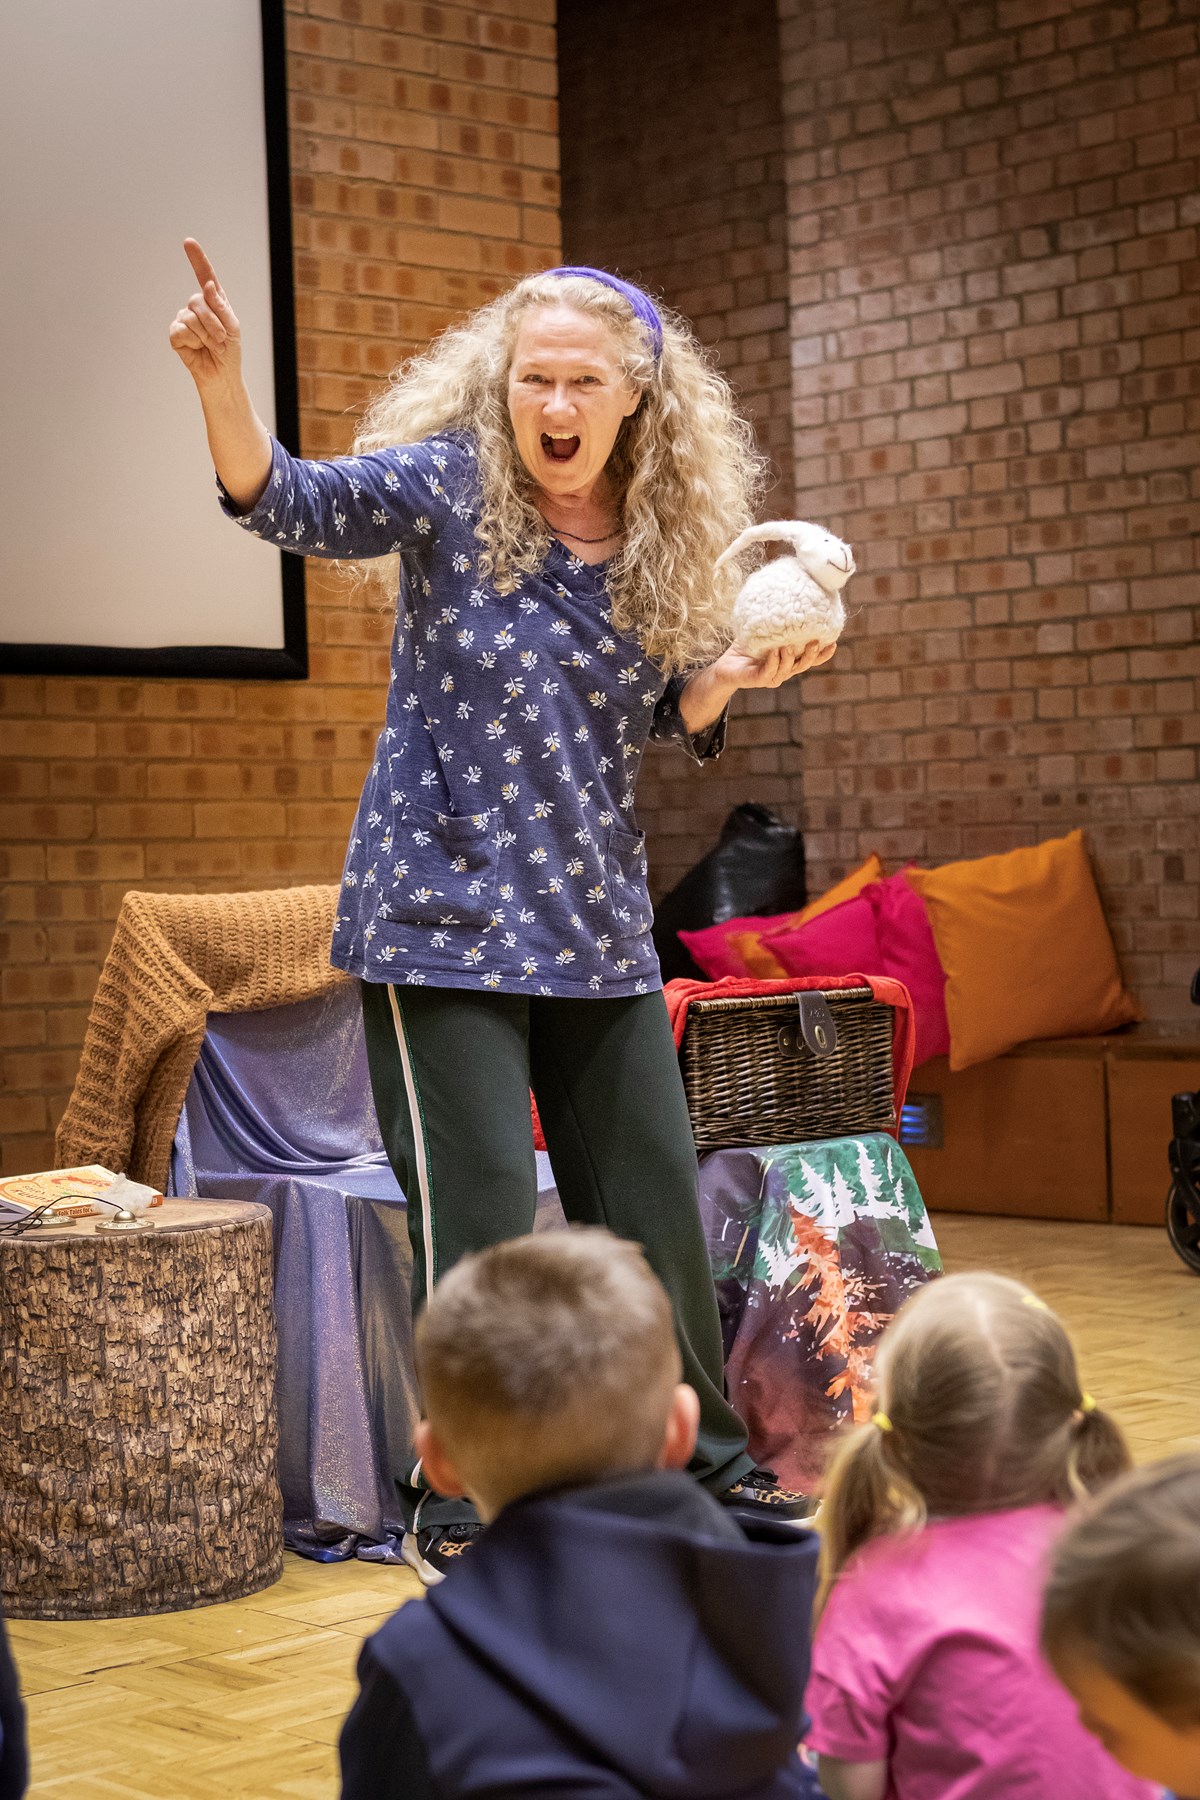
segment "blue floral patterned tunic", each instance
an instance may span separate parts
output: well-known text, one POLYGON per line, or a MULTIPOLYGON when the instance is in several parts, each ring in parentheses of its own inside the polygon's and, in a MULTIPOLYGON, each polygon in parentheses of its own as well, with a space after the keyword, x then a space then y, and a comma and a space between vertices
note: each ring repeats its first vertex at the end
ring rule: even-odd
POLYGON ((331 953, 334 965, 363 979, 568 996, 625 996, 662 985, 652 939, 644 839, 634 819, 634 788, 647 736, 677 739, 698 761, 721 753, 725 719, 692 739, 678 713, 683 678, 666 681, 635 640, 613 630, 603 565, 587 565, 554 540, 541 570, 504 597, 477 573, 478 481, 473 438, 465 432, 449 432, 411 446, 328 462, 300 461, 275 442, 268 486, 252 511, 240 515, 222 491, 222 505, 246 530, 290 552, 335 559, 400 555, 401 577, 384 727, 365 783, 346 857, 331 953))

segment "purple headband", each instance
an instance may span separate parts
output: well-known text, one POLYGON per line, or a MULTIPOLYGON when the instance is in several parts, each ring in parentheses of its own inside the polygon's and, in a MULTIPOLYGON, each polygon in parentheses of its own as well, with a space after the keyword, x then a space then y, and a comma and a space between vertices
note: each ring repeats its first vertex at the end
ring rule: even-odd
POLYGON ((655 362, 660 360, 663 347, 663 327, 661 317, 648 295, 640 288, 607 271, 589 266, 566 265, 545 271, 546 275, 554 277, 583 277, 601 283, 622 296, 629 304, 638 320, 648 332, 655 362))

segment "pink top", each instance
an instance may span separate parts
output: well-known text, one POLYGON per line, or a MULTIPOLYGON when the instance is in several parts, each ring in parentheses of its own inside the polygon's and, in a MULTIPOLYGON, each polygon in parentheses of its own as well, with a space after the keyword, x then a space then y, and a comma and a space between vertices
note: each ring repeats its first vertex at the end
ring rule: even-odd
POLYGON ((915 1536, 879 1539, 853 1558, 831 1597, 816 1632, 806 1704, 812 1723, 806 1741, 811 1749, 848 1762, 888 1761, 887 1800, 1155 1800, 1163 1790, 1126 1774, 1079 1724, 1071 1697, 1057 1684, 1038 1651, 1039 1601, 1047 1552, 1064 1519, 1057 1507, 1043 1506, 934 1522, 915 1536))

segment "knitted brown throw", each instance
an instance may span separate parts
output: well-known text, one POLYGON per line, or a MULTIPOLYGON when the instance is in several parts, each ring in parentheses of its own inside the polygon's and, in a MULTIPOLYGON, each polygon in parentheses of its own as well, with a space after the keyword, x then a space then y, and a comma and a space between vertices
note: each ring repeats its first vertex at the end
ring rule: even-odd
POLYGON ((311 998, 346 978, 330 966, 329 953, 338 889, 333 885, 214 895, 126 893, 91 1008, 76 1083, 56 1135, 57 1167, 96 1162, 162 1189, 168 1178, 170 1152, 188 1084, 205 1034, 208 1013, 259 1010, 311 998))

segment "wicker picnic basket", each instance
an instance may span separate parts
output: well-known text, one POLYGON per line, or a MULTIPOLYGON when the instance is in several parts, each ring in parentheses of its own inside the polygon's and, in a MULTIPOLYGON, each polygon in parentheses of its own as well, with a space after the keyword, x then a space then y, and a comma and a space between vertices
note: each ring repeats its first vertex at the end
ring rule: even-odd
POLYGON ((867 988, 814 989, 788 994, 691 1000, 689 1005, 680 1057, 696 1149, 783 1144, 890 1129, 895 1123, 892 1052, 894 1012, 867 988))

